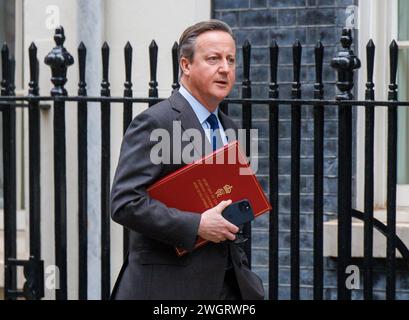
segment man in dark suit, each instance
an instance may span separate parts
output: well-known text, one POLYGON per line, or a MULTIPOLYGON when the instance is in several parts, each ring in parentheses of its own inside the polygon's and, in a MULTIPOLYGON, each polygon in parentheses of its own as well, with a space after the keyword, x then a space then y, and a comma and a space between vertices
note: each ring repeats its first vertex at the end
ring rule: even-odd
MULTIPOLYGON (((187 164, 187 162, 153 164, 151 151, 157 142, 152 140, 151 133, 156 129, 163 129, 170 133, 170 141, 174 141, 174 124, 178 123, 183 131, 196 129, 202 139, 199 143, 181 138, 180 144, 183 150, 190 142, 195 145, 196 150, 200 149, 200 156, 207 151, 211 151, 227 143, 228 137, 226 133, 229 129, 237 132, 237 127, 231 119, 218 109, 218 104, 230 93, 235 81, 235 59, 236 49, 231 28, 219 20, 210 20, 193 25, 184 31, 179 41, 181 80, 181 88, 169 98, 149 108, 135 117, 127 130, 122 143, 120 156, 113 184, 111 196, 111 210, 112 220, 130 229, 129 252, 119 275, 111 297, 117 299, 264 299, 264 290, 260 278, 250 270, 248 260, 242 247, 234 241, 239 228, 223 218, 220 212, 232 202, 224 201, 201 214, 193 212, 183 212, 175 208, 169 208, 159 201, 149 197, 146 190, 153 183, 187 164), (198 236, 211 241, 203 247, 193 250, 196 240, 198 236), (186 249, 189 253, 179 258, 175 251, 175 247, 186 249)), ((170 143, 169 149, 165 151, 172 155, 180 150, 170 143)))

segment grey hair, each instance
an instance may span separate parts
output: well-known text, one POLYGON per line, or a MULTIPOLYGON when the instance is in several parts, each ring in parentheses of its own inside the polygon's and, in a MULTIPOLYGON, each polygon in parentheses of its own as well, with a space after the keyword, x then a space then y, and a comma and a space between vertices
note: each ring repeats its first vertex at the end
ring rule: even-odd
MULTIPOLYGON (((216 19, 212 19, 207 21, 203 21, 189 27, 183 32, 179 40, 179 63, 181 58, 185 57, 191 62, 193 61, 194 51, 197 38, 199 35, 208 31, 223 31, 229 34, 234 40, 234 36, 232 31, 229 25, 222 21, 216 19)), ((180 69, 179 78, 183 73, 182 69, 180 65, 179 71, 180 69)))

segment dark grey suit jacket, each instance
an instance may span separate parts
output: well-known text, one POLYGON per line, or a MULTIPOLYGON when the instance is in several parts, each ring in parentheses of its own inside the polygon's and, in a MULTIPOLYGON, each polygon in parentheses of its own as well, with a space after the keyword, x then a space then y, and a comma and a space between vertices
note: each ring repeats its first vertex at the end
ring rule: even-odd
MULTIPOLYGON (((256 274, 249 270, 247 257, 240 246, 227 241, 217 244, 211 242, 193 251, 200 220, 200 214, 191 212, 183 212, 174 208, 169 208, 162 203, 148 196, 146 189, 156 181, 187 164, 166 164, 154 165, 150 160, 150 150, 157 142, 149 140, 152 130, 159 128, 167 129, 172 134, 172 121, 180 121, 182 130, 193 128, 200 130, 203 142, 209 143, 193 109, 179 92, 175 92, 171 97, 149 108, 134 118, 123 139, 119 160, 111 192, 111 213, 112 219, 130 230, 129 251, 111 295, 112 299, 219 299, 224 277, 229 245, 236 276, 243 299, 264 299, 264 291, 261 280, 256 274), (189 253, 181 257, 177 257, 175 246, 187 249, 189 253)), ((232 128, 237 130, 237 125, 221 111, 218 116, 225 130, 232 128)), ((190 142, 182 142, 182 148, 190 142)), ((174 152, 171 144, 170 153, 174 152)))

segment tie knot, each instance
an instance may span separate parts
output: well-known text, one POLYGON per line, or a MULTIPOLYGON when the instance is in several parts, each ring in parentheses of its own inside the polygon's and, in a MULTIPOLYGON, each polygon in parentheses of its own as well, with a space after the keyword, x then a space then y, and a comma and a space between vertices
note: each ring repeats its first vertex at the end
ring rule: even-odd
POLYGON ((219 128, 218 121, 216 115, 212 113, 211 115, 205 120, 209 123, 212 130, 215 130, 219 128))

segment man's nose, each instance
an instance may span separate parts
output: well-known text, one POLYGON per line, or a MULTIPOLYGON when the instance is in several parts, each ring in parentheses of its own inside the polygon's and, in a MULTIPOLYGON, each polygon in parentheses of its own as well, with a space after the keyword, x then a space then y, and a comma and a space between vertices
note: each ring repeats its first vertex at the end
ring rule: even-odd
POLYGON ((227 59, 222 59, 220 64, 219 67, 219 72, 228 72, 230 68, 229 64, 227 59))

